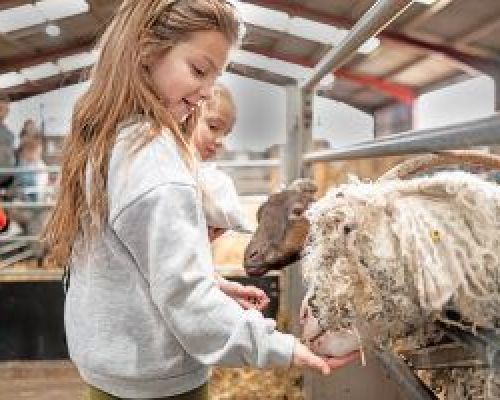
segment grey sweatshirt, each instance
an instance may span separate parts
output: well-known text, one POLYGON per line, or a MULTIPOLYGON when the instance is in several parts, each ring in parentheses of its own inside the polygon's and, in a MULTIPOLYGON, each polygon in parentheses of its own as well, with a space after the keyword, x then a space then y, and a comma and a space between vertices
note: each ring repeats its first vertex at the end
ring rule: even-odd
POLYGON ((71 282, 65 304, 65 324, 70 355, 85 381, 111 394, 125 398, 150 398, 175 395, 195 388, 206 382, 210 365, 267 367, 290 365, 294 344, 293 336, 275 331, 275 321, 263 318, 256 310, 244 310, 218 288, 215 279, 205 221, 195 180, 180 157, 176 144, 169 134, 158 137, 135 154, 130 153, 131 139, 148 129, 147 124, 136 123, 121 129, 111 157, 108 179, 109 220, 107 225, 98 236, 84 240, 84 233, 75 244, 71 264, 71 282))

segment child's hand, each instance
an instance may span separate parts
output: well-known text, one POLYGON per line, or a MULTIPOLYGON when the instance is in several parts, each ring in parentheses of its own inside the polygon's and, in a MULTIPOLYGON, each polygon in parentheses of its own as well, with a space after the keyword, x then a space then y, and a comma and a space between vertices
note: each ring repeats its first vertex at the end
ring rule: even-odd
POLYGON ((245 309, 255 309, 261 311, 265 309, 269 304, 270 300, 266 293, 262 290, 256 287, 252 286, 244 286, 238 283, 234 282, 228 282, 219 284, 220 289, 227 295, 232 298, 245 309))
POLYGON ((359 352, 353 352, 341 357, 322 357, 315 354, 297 339, 295 344, 292 362, 292 366, 312 369, 324 375, 329 375, 333 369, 339 368, 359 358, 359 352))

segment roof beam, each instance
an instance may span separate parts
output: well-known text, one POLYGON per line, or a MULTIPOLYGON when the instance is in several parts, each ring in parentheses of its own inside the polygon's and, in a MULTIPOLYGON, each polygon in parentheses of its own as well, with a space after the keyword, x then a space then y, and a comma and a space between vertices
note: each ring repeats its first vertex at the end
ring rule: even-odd
POLYGON ((474 41, 483 37, 500 28, 500 17, 496 16, 492 18, 492 19, 466 34, 460 37, 456 42, 458 44, 466 44, 474 41))
POLYGON ((94 47, 95 39, 82 42, 81 41, 68 45, 49 50, 49 51, 32 56, 28 56, 24 55, 20 57, 0 59, 0 74, 13 71, 18 71, 18 70, 47 62, 54 61, 60 58, 91 50, 94 47))
POLYGON ((88 67, 76 70, 43 79, 33 82, 29 81, 21 85, 6 89, 2 89, 2 92, 6 93, 12 101, 18 101, 30 97, 38 95, 70 85, 79 83, 83 81, 85 75, 88 71, 88 67))
MULTIPOLYGON (((407 86, 388 81, 388 80, 375 76, 366 74, 359 74, 351 72, 347 69, 341 68, 334 72, 334 76, 354 82, 382 93, 396 100, 405 104, 411 104, 416 98, 417 94, 413 89, 407 86)), ((313 67, 314 63, 309 59, 305 57, 294 56, 281 53, 274 51, 269 51, 258 49, 252 49, 253 52, 269 57, 296 64, 306 67, 313 67)))
MULTIPOLYGON (((471 54, 446 45, 432 43, 409 36, 403 33, 398 32, 389 29, 381 32, 378 36, 381 40, 406 47, 409 47, 427 52, 441 55, 455 63, 458 63, 466 69, 471 67, 477 69, 478 65, 492 60, 486 58, 471 54)), ((322 12, 298 3, 292 3, 286 0, 241 0, 241 1, 285 12, 292 16, 302 17, 319 22, 349 29, 355 25, 355 21, 347 18, 322 12)))
POLYGON ((407 22, 403 28, 405 30, 409 30, 413 29, 426 21, 431 17, 438 13, 448 6, 453 0, 439 0, 430 6, 425 6, 422 12, 416 16, 412 18, 412 20, 407 22))
POLYGON ((382 31, 394 20, 411 5, 413 0, 378 0, 359 20, 348 32, 344 39, 336 46, 334 46, 315 66, 312 72, 305 81, 300 84, 301 88, 307 90, 312 90, 325 74, 336 71, 343 66, 353 57, 357 50, 362 44, 382 31))
POLYGON ((34 1, 26 0, 2 0, 4 1, 0 1, 0 10, 2 10, 20 6, 27 4, 30 4, 34 1))
POLYGON ((341 68, 334 73, 337 76, 360 84, 385 94, 393 98, 406 105, 412 105, 417 97, 416 91, 407 86, 388 81, 379 77, 362 74, 357 74, 341 68))

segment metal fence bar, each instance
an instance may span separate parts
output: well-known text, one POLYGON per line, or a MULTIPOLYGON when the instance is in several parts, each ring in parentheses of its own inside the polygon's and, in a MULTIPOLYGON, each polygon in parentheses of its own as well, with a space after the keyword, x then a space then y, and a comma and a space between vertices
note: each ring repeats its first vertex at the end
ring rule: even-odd
POLYGON ((62 167, 56 166, 46 166, 44 167, 4 167, 0 168, 0 175, 10 174, 31 173, 44 173, 42 172, 51 173, 59 173, 62 167))
POLYGON ((312 152, 304 155, 304 162, 309 163, 321 161, 334 161, 365 158, 371 158, 422 153, 444 150, 461 149, 474 146, 500 145, 500 113, 492 116, 472 121, 435 128, 411 131, 395 135, 379 140, 368 141, 342 148, 312 152))
POLYGON ((257 159, 255 160, 218 160, 214 163, 220 168, 263 168, 280 167, 280 159, 257 159))
POLYGON ((16 209, 22 208, 27 209, 46 208, 50 208, 54 207, 55 203, 51 202, 37 202, 17 201, 13 201, 11 202, 3 202, 1 203, 1 207, 5 209, 12 208, 18 208, 16 209))
POLYGON ((33 278, 40 279, 55 279, 59 280, 63 273, 63 269, 55 269, 33 268, 21 268, 14 266, 8 266, 0 269, 0 283, 3 277, 8 276, 17 277, 15 276, 25 277, 29 277, 31 281, 33 278))
POLYGON ((414 0, 379 0, 373 7, 369 9, 357 23, 353 27, 348 34, 339 45, 330 50, 319 62, 315 67, 308 78, 301 83, 301 88, 311 90, 323 77, 344 65, 356 52, 359 47, 367 40, 380 32, 403 12, 414 0))
POLYGON ((6 268, 10 266, 11 265, 24 260, 33 256, 34 255, 34 251, 32 249, 28 249, 24 251, 14 255, 6 259, 2 260, 0 260, 0 269, 6 268))
POLYGON ((11 242, 27 242, 25 243, 35 242, 35 243, 40 241, 40 239, 38 236, 18 235, 20 236, 1 237, 0 235, 0 243, 11 242))
POLYGON ((9 243, 5 245, 0 245, 0 255, 6 254, 19 249, 27 245, 26 243, 17 241, 19 242, 17 242, 9 243))

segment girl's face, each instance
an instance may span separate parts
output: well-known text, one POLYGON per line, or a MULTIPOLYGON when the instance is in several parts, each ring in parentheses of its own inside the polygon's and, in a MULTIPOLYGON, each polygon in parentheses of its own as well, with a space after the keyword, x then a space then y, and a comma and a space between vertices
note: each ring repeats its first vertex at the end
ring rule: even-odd
POLYGON ((222 33, 215 31, 200 31, 191 33, 188 39, 175 45, 164 55, 151 65, 151 75, 154 84, 165 105, 176 121, 181 122, 195 109, 201 100, 208 98, 212 85, 225 68, 230 48, 230 44, 222 33))
POLYGON ((229 109, 229 106, 224 106, 224 103, 218 102, 219 104, 213 109, 209 109, 205 104, 202 108, 202 112, 199 118, 195 129, 193 133, 193 142, 200 156, 203 161, 214 158, 216 154, 223 146, 223 140, 229 133, 232 127, 234 118, 233 114, 233 110, 229 109))

